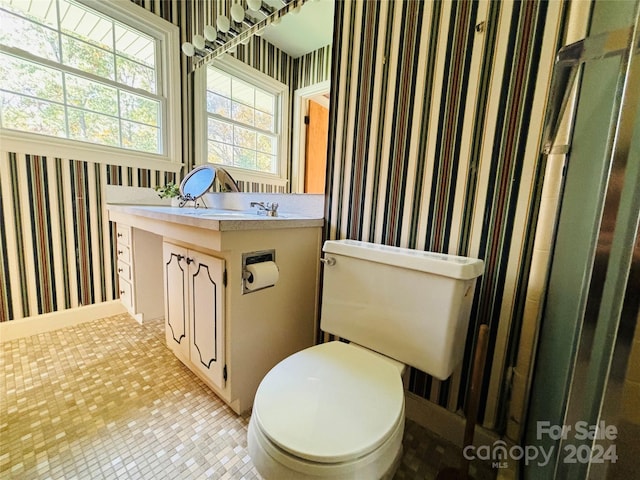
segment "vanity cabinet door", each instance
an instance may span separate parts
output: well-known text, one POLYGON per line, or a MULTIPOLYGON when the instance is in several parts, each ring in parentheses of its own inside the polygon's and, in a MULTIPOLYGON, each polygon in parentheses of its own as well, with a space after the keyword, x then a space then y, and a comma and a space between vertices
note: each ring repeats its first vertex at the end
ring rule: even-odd
POLYGON ((224 389, 226 378, 224 343, 224 284, 225 264, 224 260, 166 242, 163 242, 163 258, 165 301, 165 334, 167 345, 184 364, 216 386, 224 389))
POLYGON ((189 359, 189 328, 188 305, 189 267, 186 261, 188 257, 188 250, 165 242, 163 246, 163 255, 165 314, 165 333, 167 345, 183 361, 189 359))
POLYGON ((225 378, 224 331, 224 287, 223 282, 225 267, 224 260, 190 250, 187 260, 189 264, 189 288, 190 346, 190 359, 192 364, 202 374, 216 385, 224 387, 225 378))

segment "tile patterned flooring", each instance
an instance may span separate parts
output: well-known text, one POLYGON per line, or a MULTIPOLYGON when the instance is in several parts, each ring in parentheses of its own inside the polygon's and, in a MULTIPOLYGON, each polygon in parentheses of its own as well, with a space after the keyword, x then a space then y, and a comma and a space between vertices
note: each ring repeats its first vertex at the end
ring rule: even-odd
MULTIPOLYGON (((127 313, 0 344, 0 478, 31 479, 51 478, 58 479, 260 479, 246 450, 246 432, 249 416, 238 416, 220 400, 164 346, 163 322, 157 321, 139 325, 127 313)), ((460 450, 433 436, 415 422, 407 420, 404 442, 404 455, 395 479, 433 479, 442 465, 456 465, 460 450)), ((471 470, 477 479, 495 478, 495 472, 481 465, 472 465, 471 470)))

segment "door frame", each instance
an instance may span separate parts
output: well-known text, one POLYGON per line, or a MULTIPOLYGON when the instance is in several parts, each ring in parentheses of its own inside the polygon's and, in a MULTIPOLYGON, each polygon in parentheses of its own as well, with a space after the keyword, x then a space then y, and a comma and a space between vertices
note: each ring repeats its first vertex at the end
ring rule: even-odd
POLYGON ((306 132, 304 118, 308 112, 308 101, 316 96, 329 93, 331 81, 327 80, 294 91, 293 106, 293 115, 292 144, 291 156, 292 160, 291 167, 291 193, 304 193, 304 178, 306 159, 305 149, 306 139, 306 132))

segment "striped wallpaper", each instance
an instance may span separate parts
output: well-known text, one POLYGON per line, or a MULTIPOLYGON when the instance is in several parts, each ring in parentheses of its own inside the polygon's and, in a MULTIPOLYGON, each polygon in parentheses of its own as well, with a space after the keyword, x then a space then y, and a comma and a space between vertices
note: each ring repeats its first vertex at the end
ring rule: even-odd
MULTIPOLYGON (((478 283, 464 363, 445 383, 416 370, 411 372, 410 390, 454 412, 465 405, 475 333, 480 322, 490 324, 491 338, 483 392, 482 414, 485 426, 498 430, 504 426, 508 371, 515 356, 536 219, 535 207, 542 174, 537 153, 544 105, 554 53, 561 41, 567 7, 566 2, 508 1, 359 1, 337 2, 334 45, 292 62, 256 40, 239 50, 236 57, 264 71, 272 67, 267 59, 274 54, 294 89, 331 78, 331 119, 326 212, 328 238, 351 238, 484 258, 487 271, 478 283)), ((102 197, 105 185, 151 186, 174 178, 171 173, 97 164, 88 159, 73 160, 0 152, 0 322, 111 299, 117 287, 112 260, 114 233, 106 219, 102 197)), ((190 40, 207 23, 214 23, 216 10, 227 11, 230 2, 133 0, 140 5, 181 27, 181 41, 190 40)), ((183 158, 192 166, 193 86, 188 59, 182 56, 183 158)), ((245 185, 247 190, 261 190, 264 184, 245 185)))
POLYGON ((464 406, 469 386, 472 356, 478 324, 487 323, 490 327, 489 355, 485 370, 480 414, 485 426, 500 431, 505 427, 507 382, 517 344, 537 212, 532 209, 541 179, 538 150, 545 101, 555 52, 560 44, 567 7, 564 2, 510 1, 372 1, 338 2, 333 59, 330 142, 335 147, 330 157, 327 191, 327 239, 346 238, 482 258, 487 266, 477 286, 463 365, 444 383, 412 369, 409 390, 454 412, 464 406))
POLYGON ((2 227, 0 234, 0 322, 116 299, 116 275, 113 266, 114 228, 107 220, 103 194, 106 185, 153 186, 176 180, 175 174, 128 167, 111 166, 89 162, 3 152, 0 161, 0 214, 2 227))
POLYGON ((296 90, 329 80, 331 72, 331 56, 332 48, 330 44, 324 47, 294 60, 294 64, 293 77, 290 84, 292 93, 296 90))
MULTIPOLYGON (((112 262, 115 242, 113 227, 107 220, 103 197, 106 185, 151 187, 180 179, 175 173, 94 163, 90 158, 73 160, 0 151, 0 279, 0 322, 111 300, 117 297, 117 276, 112 262)), ((326 47, 299 59, 292 59, 260 39, 255 39, 248 47, 238 47, 237 58, 291 85, 291 99, 294 90, 311 82, 326 80, 330 75, 331 47, 326 47)), ((132 0, 137 4, 180 27, 180 42, 191 40, 194 33, 201 33, 204 23, 215 23, 215 7, 227 11, 231 2, 186 2, 151 0, 132 0)), ((190 61, 181 54, 183 142, 183 157, 189 168, 193 165, 193 86, 190 61)), ((238 182, 243 191, 276 192, 282 190, 267 183, 242 180, 238 182)))

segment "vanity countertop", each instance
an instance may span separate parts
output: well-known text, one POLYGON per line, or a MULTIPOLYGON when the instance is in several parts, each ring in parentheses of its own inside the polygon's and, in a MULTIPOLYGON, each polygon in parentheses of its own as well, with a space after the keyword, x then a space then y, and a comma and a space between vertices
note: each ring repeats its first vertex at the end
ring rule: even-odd
POLYGON ((324 219, 304 215, 296 213, 280 212, 278 217, 271 217, 264 215, 258 215, 256 210, 229 210, 223 209, 163 206, 123 204, 107 204, 111 217, 121 214, 141 217, 217 231, 260 230, 273 229, 323 227, 324 219))

